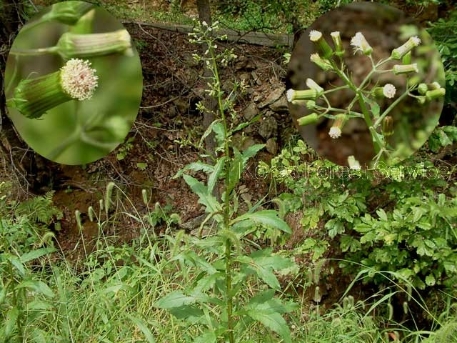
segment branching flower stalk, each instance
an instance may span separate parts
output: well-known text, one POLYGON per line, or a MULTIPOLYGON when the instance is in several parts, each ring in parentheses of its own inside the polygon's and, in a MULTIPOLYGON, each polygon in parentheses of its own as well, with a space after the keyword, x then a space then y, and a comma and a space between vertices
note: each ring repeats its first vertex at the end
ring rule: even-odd
POLYGON ((305 90, 298 90, 288 89, 287 94, 288 101, 300 105, 305 105, 313 113, 297 120, 299 125, 307 125, 315 123, 322 117, 334 120, 334 125, 330 128, 329 136, 334 139, 338 139, 341 135, 341 130, 345 122, 351 118, 363 118, 371 135, 375 153, 374 162, 375 166, 389 156, 389 150, 384 131, 392 135, 392 130, 382 130, 383 122, 388 119, 390 128, 392 118, 386 119, 391 111, 403 100, 408 96, 416 98, 421 105, 428 101, 441 98, 445 95, 445 90, 436 82, 430 85, 423 84, 417 85, 410 76, 419 72, 417 63, 411 63, 411 51, 422 42, 417 36, 409 38, 407 42, 392 51, 390 56, 375 63, 372 56, 373 49, 360 31, 350 40, 355 53, 361 53, 371 61, 372 68, 358 86, 346 73, 342 57, 344 50, 339 32, 332 32, 331 37, 333 41, 334 48, 332 49, 323 36, 321 32, 313 30, 310 33, 310 39, 315 45, 317 53, 311 55, 309 59, 325 72, 330 71, 335 72, 345 85, 325 91, 311 79, 307 79, 306 83, 309 89, 305 90), (391 73, 395 75, 405 75, 407 87, 404 93, 400 94, 390 106, 380 114, 376 99, 383 98, 395 99, 397 91, 394 85, 388 83, 382 86, 375 85, 367 90, 374 74, 391 73), (342 89, 350 89, 356 94, 345 110, 332 107, 326 95, 342 89), (380 68, 387 63, 400 60, 402 64, 396 64, 390 69, 384 70, 380 68), (315 103, 321 98, 328 107, 323 107, 315 103), (358 102, 361 113, 356 112, 351 109, 358 102), (420 97, 412 93, 417 89, 421 95, 420 97), (337 57, 339 63, 333 58, 337 57), (341 119, 346 115, 346 120, 341 119))

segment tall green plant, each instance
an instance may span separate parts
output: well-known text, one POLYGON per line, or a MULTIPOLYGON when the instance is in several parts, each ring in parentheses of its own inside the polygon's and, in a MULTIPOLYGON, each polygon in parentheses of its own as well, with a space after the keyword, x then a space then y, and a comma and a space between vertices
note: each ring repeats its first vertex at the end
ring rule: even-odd
MULTIPOLYGON (((205 44, 208 48, 203 56, 194 56, 196 60, 205 63, 211 71, 212 75, 208 82, 208 93, 217 100, 217 109, 216 118, 203 135, 202 140, 213 131, 216 138, 216 157, 212 163, 196 162, 188 165, 177 175, 182 177, 199 199, 199 203, 205 207, 206 217, 202 225, 211 225, 215 231, 202 239, 196 238, 191 241, 201 251, 200 255, 189 251, 179 257, 186 266, 194 268, 198 276, 190 287, 172 292, 161 299, 156 305, 169 310, 176 316, 193 324, 202 324, 204 328, 195 342, 214 342, 221 341, 233 343, 250 336, 246 330, 257 321, 281 337, 284 342, 291 342, 290 331, 282 314, 289 312, 295 307, 291 304, 285 304, 275 297, 275 292, 280 290, 280 284, 275 273, 292 268, 294 264, 291 260, 274 253, 271 249, 248 251, 247 236, 261 227, 268 227, 290 234, 290 229, 274 210, 260 210, 260 203, 255 204, 245 213, 241 214, 239 210, 239 197, 237 187, 248 160, 265 146, 260 144, 254 145, 243 151, 239 151, 233 144, 234 134, 249 124, 234 125, 232 121, 237 115, 233 107, 233 99, 222 91, 219 66, 224 66, 236 57, 231 50, 218 51, 216 41, 210 33, 218 28, 216 23, 210 27, 204 22, 196 27, 195 32, 191 34, 191 41, 196 44, 205 44), (208 176, 203 182, 190 174, 193 172, 202 172, 208 176), (214 197, 216 187, 220 187, 220 198, 214 197)), ((199 109, 207 111, 200 102, 199 109)))

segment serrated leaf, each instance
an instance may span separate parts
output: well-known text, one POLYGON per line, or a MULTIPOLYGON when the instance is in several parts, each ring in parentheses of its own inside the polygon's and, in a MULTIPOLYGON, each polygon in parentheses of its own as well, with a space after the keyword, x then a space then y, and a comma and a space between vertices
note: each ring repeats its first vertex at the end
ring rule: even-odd
POLYGON ((272 331, 277 333, 284 341, 286 343, 292 343, 290 335, 290 331, 285 320, 279 313, 266 310, 261 310, 257 308, 256 309, 247 311, 248 316, 264 325, 267 328, 272 331))
POLYGON ((215 186, 219 178, 219 177, 223 171, 226 159, 225 155, 224 157, 219 158, 211 174, 209 175, 208 180, 208 191, 211 195, 212 194, 215 186))
POLYGON ((185 305, 179 307, 168 309, 170 313, 178 319, 186 320, 187 322, 191 324, 195 324, 201 321, 201 320, 204 316, 204 312, 196 305, 185 305))
POLYGON ((436 280, 434 276, 430 274, 426 276, 425 283, 429 286, 434 286, 436 284, 436 280))
POLYGON ((456 141, 457 141, 457 127, 455 126, 445 126, 441 128, 447 135, 451 140, 456 141))
POLYGON ((243 160, 243 164, 246 165, 246 162, 252 157, 253 157, 261 150, 265 147, 265 144, 254 144, 242 152, 243 160))
POLYGON ((200 203, 206 207, 205 211, 212 213, 221 211, 221 207, 217 200, 213 195, 209 193, 207 188, 204 184, 193 177, 189 175, 184 175, 183 177, 185 181, 196 195, 198 195, 199 199, 199 203, 200 203))
POLYGON ((266 225, 264 226, 275 228, 282 231, 287 233, 291 233, 291 229, 285 221, 279 218, 277 212, 274 210, 263 210, 258 212, 250 213, 246 213, 232 220, 231 225, 235 225, 244 221, 248 221, 257 224, 266 225))
POLYGON ((217 337, 214 331, 210 330, 208 330, 203 334, 197 337, 193 342, 194 343, 216 343, 217 341, 217 337))
POLYGON ((186 295, 183 293, 179 291, 175 291, 158 300, 155 305, 157 307, 164 309, 178 308, 185 305, 189 305, 194 303, 196 302, 196 298, 191 296, 186 295))
POLYGON ((213 127, 213 131, 215 134, 216 141, 220 147, 223 144, 226 138, 226 136, 225 129, 223 125, 219 120, 213 127))
POLYGON ((258 277, 263 281, 271 288, 275 290, 280 290, 280 285, 278 280, 274 274, 271 269, 256 265, 254 269, 258 277))
POLYGON ((193 162, 188 164, 174 175, 173 178, 177 178, 182 176, 185 172, 190 170, 191 171, 197 172, 202 171, 207 174, 213 172, 214 168, 214 166, 208 164, 200 161, 196 161, 198 162, 193 162))
POLYGON ((234 188, 235 188, 239 181, 241 177, 241 174, 243 170, 243 158, 240 152, 235 148, 234 149, 234 156, 232 160, 231 159, 229 169, 228 182, 226 192, 230 194, 234 188))
POLYGON ((382 209, 378 209, 376 212, 379 218, 383 221, 388 221, 387 215, 385 211, 382 209))
POLYGON ((214 128, 214 127, 218 125, 220 126, 221 124, 221 119, 216 119, 218 120, 214 120, 208 127, 203 134, 200 140, 199 146, 202 147, 203 147, 204 139, 205 141, 206 137, 210 135, 211 133, 211 132, 215 131, 214 128))

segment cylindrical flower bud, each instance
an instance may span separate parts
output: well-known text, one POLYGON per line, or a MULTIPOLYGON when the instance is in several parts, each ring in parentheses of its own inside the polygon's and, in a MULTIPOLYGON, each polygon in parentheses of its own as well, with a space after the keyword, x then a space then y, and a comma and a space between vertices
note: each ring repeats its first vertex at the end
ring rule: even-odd
POLYGON ((419 94, 424 95, 425 95, 428 90, 428 88, 427 84, 424 83, 420 83, 417 88, 417 89, 419 93, 419 94))
POLYGON ((315 90, 317 93, 317 97, 318 97, 323 94, 324 90, 321 86, 320 86, 313 80, 309 78, 307 78, 306 81, 306 85, 311 89, 315 90))
POLYGON ((342 133, 342 129, 348 118, 346 114, 338 114, 336 116, 332 126, 329 131, 329 135, 331 138, 336 139, 340 137, 342 133))
POLYGON ((415 47, 417 47, 421 42, 421 40, 416 36, 409 38, 409 40, 401 46, 398 48, 392 50, 391 57, 393 59, 399 60, 401 59, 409 52, 415 47))
POLYGON ((435 81, 436 82, 432 82, 434 83, 428 85, 429 89, 432 90, 443 88, 442 87, 439 83, 435 81))
POLYGON ((92 4, 86 2, 78 1, 69 1, 67 2, 63 2, 52 5, 51 10, 45 14, 41 17, 41 21, 58 21, 64 24, 70 25, 74 25, 84 14, 94 7, 92 4))
POLYGON ((314 30, 313 29, 310 33, 310 39, 314 44, 320 56, 327 59, 332 56, 333 52, 332 48, 331 48, 327 42, 323 37, 321 32, 314 30))
POLYGON ((297 122, 299 126, 303 126, 317 123, 317 122, 319 118, 318 114, 314 113, 312 113, 310 114, 297 119, 297 122))
POLYGON ((312 110, 316 108, 316 102, 312 100, 307 100, 305 106, 306 104, 306 108, 312 110))
POLYGON ((350 43, 354 48, 354 52, 360 51, 361 52, 366 55, 371 55, 371 54, 373 50, 362 33, 361 32, 357 32, 355 36, 351 39, 351 43, 350 43))
POLYGON ((295 100, 315 100, 317 96, 317 94, 316 90, 312 89, 302 90, 297 90, 289 89, 286 93, 287 101, 292 102, 295 100))
POLYGON ((393 67, 393 71, 395 75, 402 74, 408 74, 406 73, 416 72, 416 74, 419 70, 418 69, 417 63, 412 63, 414 64, 404 65, 396 65, 393 67))
POLYGON ((332 32, 331 35, 335 48, 335 54, 338 56, 343 56, 345 51, 344 50, 340 34, 340 32, 336 31, 334 32, 332 32))
POLYGON ((95 70, 90 68, 90 62, 76 59, 72 59, 65 64, 59 71, 33 79, 22 80, 16 88, 13 100, 8 103, 13 106, 25 116, 32 119, 40 117, 49 110, 61 104, 73 99, 82 100, 89 99, 98 85, 97 81, 98 77, 95 74, 95 70))
POLYGON ((431 90, 426 92, 426 96, 427 100, 438 99, 444 97, 445 93, 445 89, 443 88, 439 88, 441 89, 437 89, 431 90))
POLYGON ((425 103, 427 100, 426 96, 420 96, 416 97, 416 98, 420 105, 426 104, 425 103))
POLYGON ((361 166, 358 160, 357 161, 353 155, 349 155, 351 156, 348 156, 347 161, 350 169, 356 170, 360 170, 361 168, 361 166))
POLYGON ((310 59, 312 62, 319 66, 322 70, 327 71, 332 69, 333 68, 329 61, 327 60, 322 59, 319 55, 319 54, 315 53, 317 54, 311 54, 310 59))
POLYGON ((86 57, 101 56, 116 53, 123 53, 128 56, 133 56, 133 51, 131 45, 131 39, 129 33, 124 29, 112 32, 104 33, 82 34, 76 34, 69 32, 64 33, 60 38, 57 44, 58 52, 63 58, 67 59, 75 57, 86 57))
POLYGON ((394 122, 392 117, 391 116, 387 116, 383 118, 382 125, 382 132, 385 138, 386 137, 391 136, 394 132, 394 122))

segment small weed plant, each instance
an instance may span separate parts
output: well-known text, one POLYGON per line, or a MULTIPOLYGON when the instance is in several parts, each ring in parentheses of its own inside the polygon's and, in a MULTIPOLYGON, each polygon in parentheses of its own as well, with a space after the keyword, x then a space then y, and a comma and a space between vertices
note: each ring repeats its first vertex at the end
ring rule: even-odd
POLYGON ((337 166, 329 162, 318 159, 311 162, 305 162, 312 152, 302 140, 290 149, 286 149, 271 161, 271 166, 261 164, 260 172, 287 186, 290 191, 279 195, 291 211, 302 210, 301 226, 310 234, 301 247, 311 253, 315 260, 325 255, 329 247, 337 245, 345 261, 340 263, 343 270, 354 275, 363 270, 371 271, 365 281, 377 283, 386 283, 386 277, 379 277, 382 271, 396 273, 394 279, 400 284, 410 283, 413 287, 422 290, 436 286, 445 287, 452 290, 457 280, 457 256, 456 252, 457 242, 456 223, 457 213, 455 168, 446 165, 436 166, 431 162, 419 161, 411 158, 396 166, 364 170, 355 170, 337 166))

